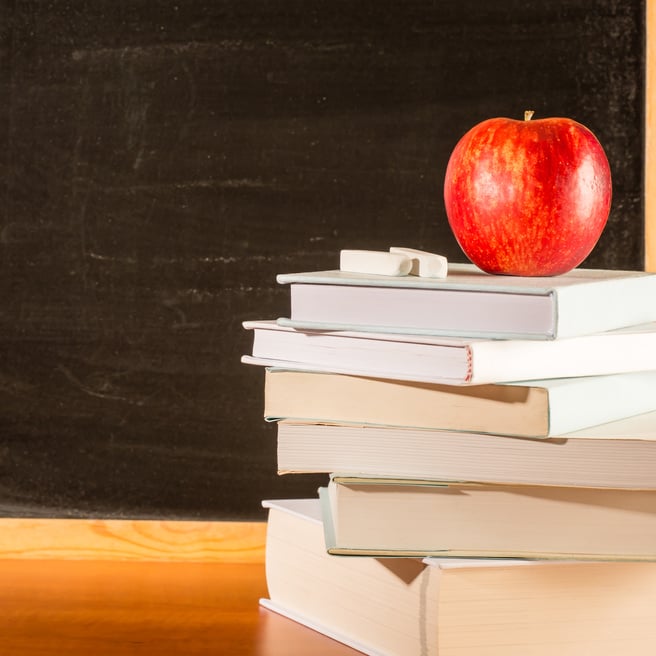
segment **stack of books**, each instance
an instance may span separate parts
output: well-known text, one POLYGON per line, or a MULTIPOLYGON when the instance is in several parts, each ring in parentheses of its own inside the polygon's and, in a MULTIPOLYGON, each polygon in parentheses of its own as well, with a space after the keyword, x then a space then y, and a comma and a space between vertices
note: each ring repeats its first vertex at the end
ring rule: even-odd
POLYGON ((315 498, 269 500, 266 567, 269 596, 262 604, 368 654, 439 656, 653 654, 656 637, 656 273, 578 269, 557 278, 492 277, 469 265, 451 265, 446 279, 372 275, 330 271, 278 275, 279 283, 290 286, 291 310, 288 317, 243 323, 253 335, 253 350, 241 360, 265 368, 264 418, 277 424, 279 474, 326 473, 326 482, 315 498))

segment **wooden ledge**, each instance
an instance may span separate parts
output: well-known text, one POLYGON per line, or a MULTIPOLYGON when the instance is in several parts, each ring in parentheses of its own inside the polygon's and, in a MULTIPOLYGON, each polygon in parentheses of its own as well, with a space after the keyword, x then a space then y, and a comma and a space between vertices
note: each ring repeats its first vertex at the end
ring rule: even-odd
POLYGON ((645 59, 645 110, 644 179, 644 209, 645 223, 644 227, 645 249, 645 269, 651 272, 656 271, 656 129, 656 109, 653 99, 656 92, 656 0, 647 0, 646 4, 645 27, 646 48, 645 59))
POLYGON ((262 563, 264 558, 266 522, 111 520, 0 518, 0 559, 81 560, 199 562, 262 563))

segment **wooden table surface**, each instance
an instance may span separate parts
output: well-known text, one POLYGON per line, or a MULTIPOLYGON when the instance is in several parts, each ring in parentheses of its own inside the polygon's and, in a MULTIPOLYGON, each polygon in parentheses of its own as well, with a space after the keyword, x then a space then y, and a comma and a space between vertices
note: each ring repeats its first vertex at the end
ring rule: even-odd
POLYGON ((0 560, 0 641, 2 653, 14 656, 62 656, 147 655, 151 656, 192 655, 324 656, 353 656, 360 653, 258 606, 258 598, 267 595, 263 563, 191 563, 45 560, 0 560))

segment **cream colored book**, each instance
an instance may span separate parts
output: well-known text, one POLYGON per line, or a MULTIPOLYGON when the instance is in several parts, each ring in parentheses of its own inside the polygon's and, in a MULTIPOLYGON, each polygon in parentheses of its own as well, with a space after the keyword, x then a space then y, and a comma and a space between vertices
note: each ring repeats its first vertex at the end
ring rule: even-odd
POLYGON ((540 440, 462 432, 340 424, 326 424, 285 420, 277 423, 277 469, 280 474, 339 472, 343 474, 365 476, 520 484, 656 489, 656 411, 550 438, 540 440))
POLYGON ((317 499, 264 501, 269 511, 266 552, 267 598, 260 601, 264 606, 372 656, 619 656, 653 656, 656 639, 654 616, 656 605, 656 563, 609 563, 468 559, 417 559, 332 556, 326 553, 319 507, 317 499))
POLYGON ((656 490, 647 490, 446 482, 340 476, 335 473, 326 487, 320 489, 327 548, 330 553, 378 556, 415 556, 514 557, 558 559, 656 560, 656 490))
POLYGON ((634 373, 471 386, 444 385, 316 372, 267 369, 265 377, 264 414, 268 420, 291 419, 331 423, 361 424, 462 431, 541 438, 565 433, 639 414, 656 409, 656 371, 634 373))

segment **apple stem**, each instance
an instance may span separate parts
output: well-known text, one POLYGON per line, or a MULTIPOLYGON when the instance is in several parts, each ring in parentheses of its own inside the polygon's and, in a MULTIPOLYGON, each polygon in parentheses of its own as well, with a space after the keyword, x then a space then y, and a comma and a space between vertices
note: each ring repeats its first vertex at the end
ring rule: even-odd
POLYGON ((526 110, 524 113, 524 120, 526 121, 530 121, 533 116, 534 112, 534 110, 526 110))

